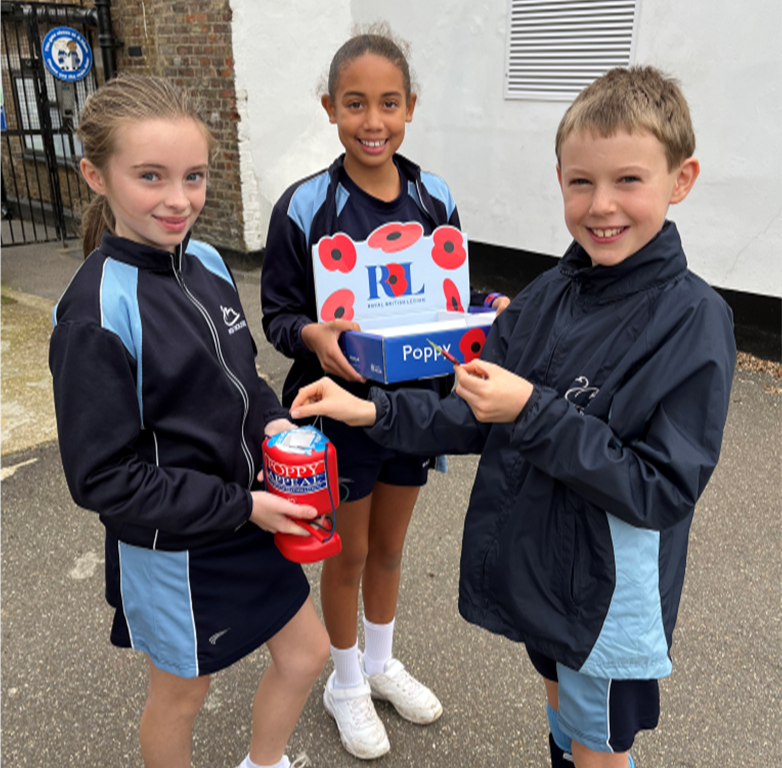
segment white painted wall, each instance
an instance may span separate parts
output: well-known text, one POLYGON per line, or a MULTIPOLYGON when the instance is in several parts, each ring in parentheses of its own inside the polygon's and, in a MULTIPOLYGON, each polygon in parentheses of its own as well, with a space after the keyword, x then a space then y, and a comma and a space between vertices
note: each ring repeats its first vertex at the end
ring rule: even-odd
MULTIPOLYGON (((465 231, 474 240, 559 256, 569 244, 555 172, 554 135, 567 103, 504 100, 503 89, 508 0, 456 0, 444 1, 314 0, 231 0, 237 89, 240 99, 243 182, 250 249, 263 246, 271 205, 290 183, 329 164, 342 148, 318 101, 317 85, 337 47, 347 38, 352 23, 386 19, 412 46, 412 64, 421 86, 419 102, 401 152, 447 180, 456 198, 465 231)), ((640 0, 634 63, 652 63, 679 78, 692 109, 702 173, 688 200, 670 210, 682 233, 691 268, 714 286, 782 297, 782 140, 782 54, 777 40, 782 26, 782 4, 775 0, 749 0, 741 5, 727 0, 640 0)))

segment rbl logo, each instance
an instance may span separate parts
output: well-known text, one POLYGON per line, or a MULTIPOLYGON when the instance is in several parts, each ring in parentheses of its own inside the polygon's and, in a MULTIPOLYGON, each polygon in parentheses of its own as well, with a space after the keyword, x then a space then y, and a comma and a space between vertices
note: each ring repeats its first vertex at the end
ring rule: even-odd
POLYGON ((406 263, 391 263, 384 265, 367 265, 369 288, 369 301, 380 299, 379 289, 382 289, 386 296, 392 298, 424 294, 425 284, 417 290, 413 290, 411 275, 411 262, 406 263))

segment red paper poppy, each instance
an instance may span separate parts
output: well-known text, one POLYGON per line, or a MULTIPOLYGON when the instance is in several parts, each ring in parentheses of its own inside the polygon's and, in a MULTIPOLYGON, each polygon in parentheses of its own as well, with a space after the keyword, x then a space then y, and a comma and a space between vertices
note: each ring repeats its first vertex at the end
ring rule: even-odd
POLYGON ((465 333, 462 337, 459 344, 459 348, 464 358, 464 362, 467 363, 474 359, 478 358, 480 355, 486 340, 486 333, 480 328, 472 328, 465 333))
POLYGON ((325 323, 336 319, 352 320, 354 316, 353 304, 355 299, 353 292, 348 289, 340 289, 331 294, 324 303, 321 309, 321 318, 325 323))
POLYGON ((457 288, 454 282, 447 278, 443 282, 443 289, 446 301, 446 307, 448 311, 453 311, 464 312, 460 296, 457 288))
POLYGON ((384 280, 390 288, 393 294, 398 297, 406 292, 408 287, 408 283, 405 274, 405 270, 400 264, 390 263, 385 266, 388 271, 388 277, 384 280))
POLYGON ((356 249, 350 238, 343 234, 336 234, 333 238, 322 238, 318 244, 318 253, 321 263, 327 270, 332 272, 336 271, 347 273, 353 269, 356 263, 356 249))
POLYGON ((467 258, 467 254, 463 244, 463 236, 459 230, 450 226, 441 226, 434 231, 433 236, 434 245, 431 253, 434 261, 440 268, 451 270, 461 267, 467 258))
POLYGON ((403 250, 414 244, 423 234, 423 227, 418 221, 405 224, 395 222, 381 226, 370 235, 367 241, 369 247, 391 253, 403 250))

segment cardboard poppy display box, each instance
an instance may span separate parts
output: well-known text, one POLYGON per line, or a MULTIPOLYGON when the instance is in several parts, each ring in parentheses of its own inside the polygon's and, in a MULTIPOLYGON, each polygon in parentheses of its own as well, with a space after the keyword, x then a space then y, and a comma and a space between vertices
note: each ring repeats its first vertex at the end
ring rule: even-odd
POLYGON ((391 383, 446 375, 453 372, 453 364, 431 345, 431 341, 463 363, 478 357, 496 313, 488 310, 469 311, 470 285, 466 236, 455 227, 440 226, 429 236, 425 236, 419 223, 390 223, 377 228, 365 242, 355 242, 343 233, 325 237, 312 246, 318 317, 324 322, 340 319, 358 322, 362 330, 341 333, 340 346, 353 367, 366 378, 385 383, 391 383))

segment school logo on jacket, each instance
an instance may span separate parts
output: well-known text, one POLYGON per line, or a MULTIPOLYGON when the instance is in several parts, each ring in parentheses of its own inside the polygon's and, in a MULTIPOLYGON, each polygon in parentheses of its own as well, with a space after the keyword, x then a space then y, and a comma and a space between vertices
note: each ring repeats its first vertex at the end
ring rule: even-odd
POLYGON ((241 329, 246 327, 247 325, 245 320, 241 319, 241 315, 232 308, 221 306, 222 313, 224 322, 229 329, 229 334, 232 334, 241 329))
POLYGON ((600 390, 598 387, 590 387, 588 378, 585 376, 580 376, 573 381, 573 386, 567 390, 564 396, 566 400, 572 403, 581 414, 600 390))

